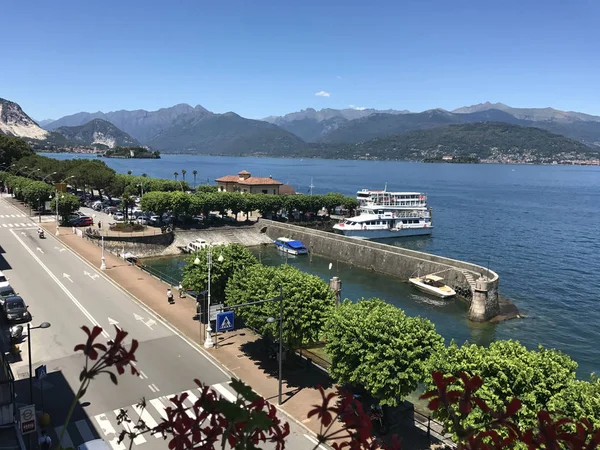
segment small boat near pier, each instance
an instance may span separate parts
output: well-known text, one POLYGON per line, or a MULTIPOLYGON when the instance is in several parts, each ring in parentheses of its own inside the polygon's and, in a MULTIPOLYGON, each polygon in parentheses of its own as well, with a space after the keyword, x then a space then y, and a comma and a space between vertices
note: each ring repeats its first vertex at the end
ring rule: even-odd
POLYGON ((308 254, 308 250, 304 244, 300 241, 294 240, 288 238, 282 237, 278 237, 274 242, 278 249, 283 252, 288 254, 297 256, 298 255, 308 254))
POLYGON ((455 296, 456 292, 450 287, 443 282, 443 278, 432 274, 431 274, 420 277, 409 278, 409 283, 418 289, 424 292, 440 298, 449 298, 455 296))

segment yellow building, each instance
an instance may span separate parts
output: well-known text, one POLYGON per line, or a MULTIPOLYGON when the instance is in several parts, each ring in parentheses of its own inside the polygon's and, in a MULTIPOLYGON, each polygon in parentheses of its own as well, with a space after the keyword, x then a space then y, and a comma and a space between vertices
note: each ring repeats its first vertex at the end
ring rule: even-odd
POLYGON ((238 192, 256 194, 272 194, 277 195, 280 193, 279 188, 284 184, 270 177, 266 178, 260 177, 253 177, 248 171, 242 171, 235 175, 227 175, 216 179, 219 192, 238 192))

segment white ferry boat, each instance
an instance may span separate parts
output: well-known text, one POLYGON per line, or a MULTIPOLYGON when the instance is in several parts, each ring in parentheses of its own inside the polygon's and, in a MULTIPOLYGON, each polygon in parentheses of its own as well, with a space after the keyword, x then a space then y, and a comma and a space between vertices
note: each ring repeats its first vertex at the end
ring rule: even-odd
POLYGON ((334 231, 349 237, 364 239, 378 239, 425 235, 431 235, 433 230, 431 211, 427 206, 427 197, 424 193, 412 192, 389 192, 385 190, 371 190, 363 189, 356 194, 359 202, 359 215, 345 220, 333 226, 334 231))
POLYGON ((293 255, 302 255, 308 253, 306 246, 300 241, 290 239, 283 237, 275 239, 274 243, 280 251, 293 255))

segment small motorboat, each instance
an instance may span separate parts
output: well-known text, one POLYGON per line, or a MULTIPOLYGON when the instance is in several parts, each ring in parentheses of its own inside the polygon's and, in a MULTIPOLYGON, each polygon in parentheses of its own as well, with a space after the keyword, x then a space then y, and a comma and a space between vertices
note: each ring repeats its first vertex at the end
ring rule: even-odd
POLYGON ((283 237, 279 237, 274 242, 278 249, 279 250, 292 255, 302 255, 308 253, 306 246, 300 241, 290 239, 283 237))
POLYGON ((418 289, 429 294, 442 298, 447 298, 455 296, 456 294, 455 290, 444 284, 443 278, 435 275, 424 275, 426 276, 409 278, 409 283, 416 287, 418 289))

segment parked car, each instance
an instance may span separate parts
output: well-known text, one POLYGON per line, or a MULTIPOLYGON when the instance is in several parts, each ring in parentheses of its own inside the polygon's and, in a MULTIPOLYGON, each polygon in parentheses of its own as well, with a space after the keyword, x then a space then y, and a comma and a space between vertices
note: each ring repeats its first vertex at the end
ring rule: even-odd
POLYGON ((2 288, 10 286, 9 283, 9 279, 5 276, 3 272, 0 271, 0 288, 2 288))
POLYGON ((71 220, 70 222, 72 226, 77 227, 85 226, 89 226, 93 225, 93 220, 91 217, 85 216, 81 216, 83 217, 76 218, 71 220))
POLYGON ((137 218, 136 222, 141 225, 147 225, 149 222, 149 217, 145 216, 142 215, 137 218))
POLYGON ((5 298, 8 297, 12 296, 16 296, 17 294, 14 290, 9 284, 8 286, 0 287, 0 306, 4 306, 5 298))
POLYGON ((31 315, 28 310, 28 308, 21 296, 11 296, 5 298, 4 303, 4 310, 7 320, 12 323, 17 322, 29 322, 31 319, 31 315))
POLYGON ((125 220, 125 217, 123 213, 119 211, 120 212, 116 212, 113 216, 113 220, 118 221, 116 222, 121 222, 125 220))
POLYGON ((102 439, 93 439, 95 440, 88 441, 82 444, 77 447, 77 450, 111 450, 111 447, 102 439))

